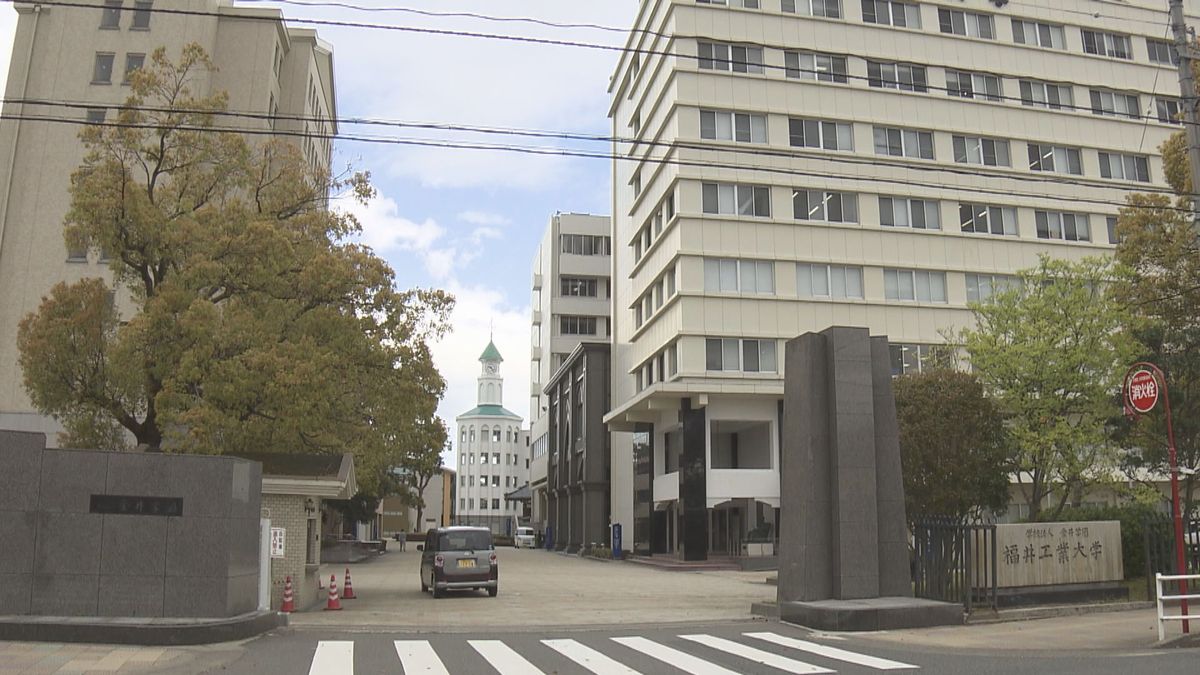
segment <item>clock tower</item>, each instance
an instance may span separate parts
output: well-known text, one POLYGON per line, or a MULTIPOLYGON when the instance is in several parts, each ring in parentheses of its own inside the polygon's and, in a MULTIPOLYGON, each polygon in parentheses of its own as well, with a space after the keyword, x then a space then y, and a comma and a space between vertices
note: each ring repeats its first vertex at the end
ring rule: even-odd
POLYGON ((482 365, 482 371, 478 381, 478 405, 503 405, 503 379, 500 373, 500 366, 503 360, 493 341, 489 340, 489 343, 479 359, 482 365))

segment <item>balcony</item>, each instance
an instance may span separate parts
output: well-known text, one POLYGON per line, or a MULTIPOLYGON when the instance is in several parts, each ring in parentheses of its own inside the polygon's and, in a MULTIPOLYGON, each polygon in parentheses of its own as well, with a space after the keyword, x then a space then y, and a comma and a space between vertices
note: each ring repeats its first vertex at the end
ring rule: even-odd
POLYGON ((532 276, 532 290, 541 290, 543 286, 542 274, 538 273, 534 273, 532 276))
POLYGON ((542 323, 542 314, 541 310, 535 309, 532 312, 532 324, 539 325, 542 323))

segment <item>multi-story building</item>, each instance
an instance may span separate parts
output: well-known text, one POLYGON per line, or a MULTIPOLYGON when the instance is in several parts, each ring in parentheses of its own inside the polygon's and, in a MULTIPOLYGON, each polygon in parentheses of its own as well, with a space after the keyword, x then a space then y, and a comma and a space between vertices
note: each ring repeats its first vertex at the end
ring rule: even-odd
POLYGON ((687 559, 736 552, 750 530, 763 531, 778 523, 783 341, 833 325, 864 326, 891 339, 894 373, 920 370, 944 345, 946 332, 974 321, 967 303, 982 300, 1044 254, 1069 260, 1111 252, 1116 215, 1127 193, 1165 189, 1159 145, 1173 132, 1179 101, 1164 3, 1140 0, 1118 3, 1071 0, 1056 2, 785 0, 650 0, 643 3, 611 81, 610 117, 621 155, 613 164, 613 408, 607 418, 613 435, 613 519, 623 524, 636 552, 681 552, 687 559))
POLYGON ((336 118, 332 50, 313 30, 287 27, 278 9, 238 7, 223 0, 108 0, 97 6, 48 6, 32 2, 15 2, 18 17, 7 83, 4 120, 0 122, 0 297, 0 428, 45 432, 53 446, 59 425, 34 410, 23 388, 16 346, 17 323, 35 309, 55 284, 90 277, 112 278, 98 252, 68 249, 61 230, 69 204, 70 176, 85 156, 77 135, 84 123, 104 123, 130 95, 127 74, 142 66, 157 48, 165 47, 168 58, 177 61, 184 46, 193 42, 204 47, 216 69, 193 72, 190 85, 196 97, 228 92, 228 109, 240 115, 217 118, 216 124, 243 129, 286 131, 312 165, 328 170, 336 118), (165 13, 163 9, 188 10, 189 14, 165 13))
POLYGON ((496 534, 513 534, 518 517, 523 513, 522 504, 506 496, 529 481, 529 432, 522 429, 522 418, 503 407, 503 379, 499 371, 503 359, 493 342, 489 342, 479 359, 483 370, 478 380, 478 406, 455 418, 459 428, 457 506, 454 519, 457 524, 489 527, 496 534))
POLYGON ((549 400, 543 390, 569 354, 581 343, 608 343, 611 288, 611 221, 608 217, 570 213, 556 213, 551 218, 533 262, 530 411, 531 463, 530 477, 532 525, 540 530, 548 524, 547 455, 549 444, 549 400))
POLYGON ((424 532, 432 528, 447 526, 453 524, 454 508, 458 481, 456 471, 451 468, 443 467, 438 469, 422 493, 425 504, 418 523, 417 508, 402 497, 390 496, 381 500, 380 534, 384 537, 411 532, 424 532))

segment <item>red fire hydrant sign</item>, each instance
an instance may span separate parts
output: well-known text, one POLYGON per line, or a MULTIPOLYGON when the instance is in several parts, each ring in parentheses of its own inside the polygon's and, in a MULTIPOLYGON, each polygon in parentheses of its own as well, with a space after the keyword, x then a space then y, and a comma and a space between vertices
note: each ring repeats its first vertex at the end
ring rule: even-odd
POLYGON ((1159 399, 1159 386, 1153 374, 1147 370, 1139 370, 1133 374, 1128 383, 1128 400, 1131 407, 1139 414, 1145 414, 1154 409, 1159 399))

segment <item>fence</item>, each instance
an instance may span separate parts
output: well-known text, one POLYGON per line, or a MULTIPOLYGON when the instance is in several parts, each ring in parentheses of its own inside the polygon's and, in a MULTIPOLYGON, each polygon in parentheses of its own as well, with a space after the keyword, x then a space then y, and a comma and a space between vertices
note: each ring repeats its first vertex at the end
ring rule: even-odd
POLYGON ((997 574, 996 525, 980 524, 966 524, 950 518, 924 518, 916 521, 913 527, 913 569, 914 593, 917 597, 963 604, 968 613, 978 606, 985 606, 995 610, 997 595, 997 574))
POLYGON ((1164 515, 1147 519, 1144 523, 1143 536, 1144 558, 1147 598, 1155 598, 1158 591, 1155 581, 1155 574, 1200 574, 1200 519, 1189 519, 1184 521, 1185 563, 1186 570, 1178 570, 1175 546, 1175 535, 1173 522, 1170 516, 1164 515))
MULTIPOLYGON (((1190 593, 1182 593, 1175 595, 1163 595, 1163 588, 1164 582, 1186 588, 1189 583, 1193 586, 1200 580, 1200 574, 1180 575, 1168 575, 1156 574, 1155 579, 1155 584, 1157 611, 1158 638, 1161 643, 1165 638, 1165 621, 1175 620, 1184 622, 1185 628, 1188 621, 1200 620, 1200 614, 1184 614, 1181 609, 1180 614, 1166 615, 1164 606, 1165 602, 1182 603, 1186 601, 1200 601, 1200 594, 1190 593)), ((1191 605, 1190 611, 1194 611, 1195 605, 1191 605)))

